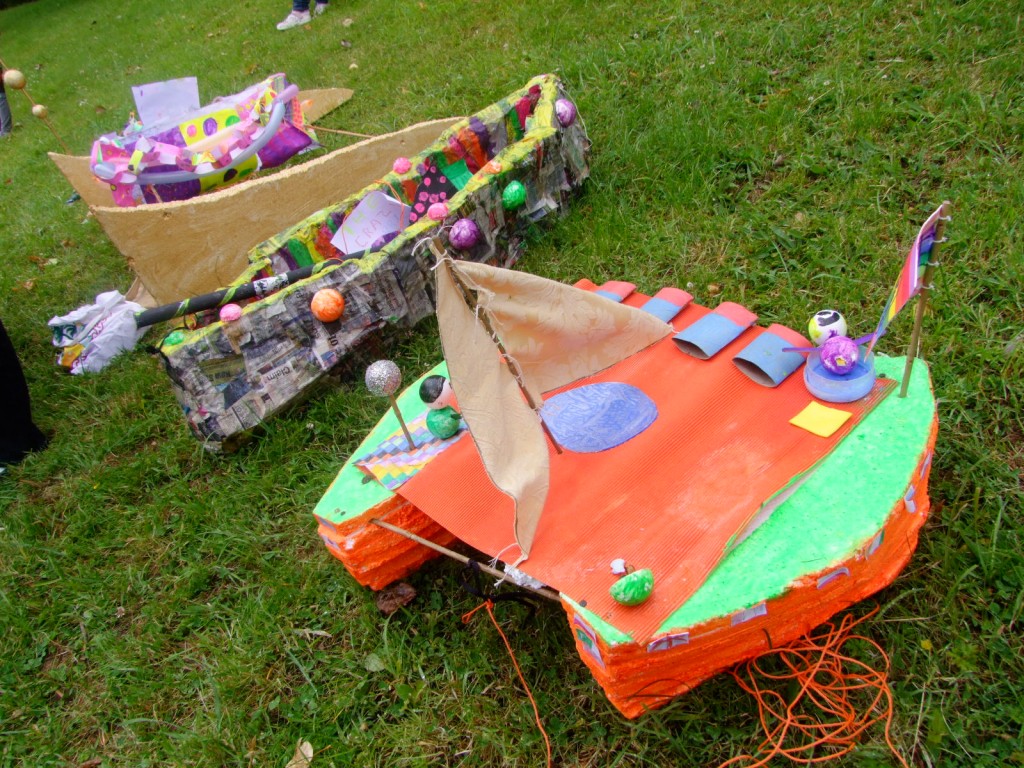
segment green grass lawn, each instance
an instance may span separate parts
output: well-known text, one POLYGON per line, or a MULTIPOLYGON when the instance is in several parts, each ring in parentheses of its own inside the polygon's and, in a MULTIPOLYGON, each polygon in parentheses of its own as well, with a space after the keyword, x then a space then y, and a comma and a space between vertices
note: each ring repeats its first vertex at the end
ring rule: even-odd
MULTIPOLYGON (((1024 421, 1024 255, 1022 251, 1024 82, 1021 8, 1015 3, 953 2, 629 2, 333 1, 329 13, 306 28, 276 32, 288 0, 151 3, 104 0, 39 0, 0 11, 0 58, 25 72, 31 97, 49 107, 51 123, 72 152, 85 155, 96 135, 121 128, 131 108, 130 85, 197 74, 205 101, 282 70, 301 87, 349 86, 357 95, 322 124, 373 135, 423 120, 476 111, 546 70, 560 72, 575 99, 594 145, 591 182, 568 216, 531 244, 522 268, 556 279, 630 279, 647 292, 666 284, 689 286, 699 302, 741 301, 763 319, 801 328, 812 311, 834 305, 860 334, 874 326, 916 228, 944 198, 955 205, 922 351, 932 366, 941 422, 931 487, 934 507, 916 556, 896 583, 878 595, 881 613, 862 627, 893 657, 894 741, 915 766, 1024 765, 1024 421)), ((500 639, 486 620, 459 621, 477 600, 459 591, 456 566, 437 562, 413 577, 417 602, 387 619, 318 541, 311 510, 339 467, 379 415, 381 405, 356 381, 269 422, 265 435, 234 455, 211 456, 189 435, 159 363, 139 348, 96 376, 69 377, 56 369, 46 321, 132 281, 127 266, 82 203, 64 204, 72 190, 45 154, 61 146, 14 91, 15 133, 0 142, 0 314, 22 358, 38 424, 53 437, 51 446, 0 477, 0 766, 157 765, 285 766, 300 738, 318 750, 313 766, 534 766, 543 764, 543 744, 500 639)), ((652 714, 628 723, 610 706, 578 658, 562 612, 552 605, 529 622, 517 608, 500 610, 551 737, 558 766, 711 766, 758 745, 756 706, 726 675, 652 714)), ((434 331, 428 322, 401 342, 393 356, 411 378, 440 358, 434 331)), ((893 765, 877 731, 842 765, 893 765)), ((912 322, 906 311, 882 344, 900 354, 912 322)), ((329 149, 352 140, 324 133, 329 149)))

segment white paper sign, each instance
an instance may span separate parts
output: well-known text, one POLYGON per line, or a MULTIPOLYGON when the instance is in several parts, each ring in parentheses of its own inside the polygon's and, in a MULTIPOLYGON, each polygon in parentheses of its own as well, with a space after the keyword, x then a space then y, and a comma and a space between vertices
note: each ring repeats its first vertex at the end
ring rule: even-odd
POLYGON ((408 225, 411 208, 380 191, 375 191, 366 195, 349 214, 330 242, 344 254, 358 253, 367 249, 377 240, 386 235, 402 231, 408 225))
POLYGON ((132 87, 138 118, 147 129, 153 128, 165 123, 177 123, 181 117, 200 108, 198 84, 196 76, 146 84, 132 87))

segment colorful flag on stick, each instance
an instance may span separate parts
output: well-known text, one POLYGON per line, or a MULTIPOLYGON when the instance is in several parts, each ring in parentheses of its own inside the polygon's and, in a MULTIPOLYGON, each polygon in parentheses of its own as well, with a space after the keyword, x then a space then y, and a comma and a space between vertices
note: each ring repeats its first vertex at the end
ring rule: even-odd
POLYGON ((884 308, 879 322, 870 340, 868 351, 872 350, 876 342, 885 332, 889 323, 910 300, 920 292, 924 272, 929 260, 936 237, 936 229, 944 208, 940 206, 927 220, 921 228, 910 249, 905 261, 898 280, 884 308))

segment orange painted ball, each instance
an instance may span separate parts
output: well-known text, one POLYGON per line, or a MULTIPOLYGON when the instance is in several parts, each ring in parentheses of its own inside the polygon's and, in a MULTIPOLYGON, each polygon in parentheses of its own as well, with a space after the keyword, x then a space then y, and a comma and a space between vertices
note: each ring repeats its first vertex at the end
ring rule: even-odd
POLYGON ((346 302, 340 292, 332 288, 319 289, 314 295, 310 305, 313 315, 322 322, 332 322, 337 320, 342 316, 346 302))

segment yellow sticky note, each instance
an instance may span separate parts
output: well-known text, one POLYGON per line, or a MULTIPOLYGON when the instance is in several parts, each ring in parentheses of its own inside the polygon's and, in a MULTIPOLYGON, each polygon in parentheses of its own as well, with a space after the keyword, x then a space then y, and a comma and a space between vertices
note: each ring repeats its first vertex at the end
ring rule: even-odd
POLYGON ((830 437, 853 415, 849 412, 823 405, 813 400, 809 405, 804 408, 801 412, 791 419, 789 423, 822 437, 830 437))

